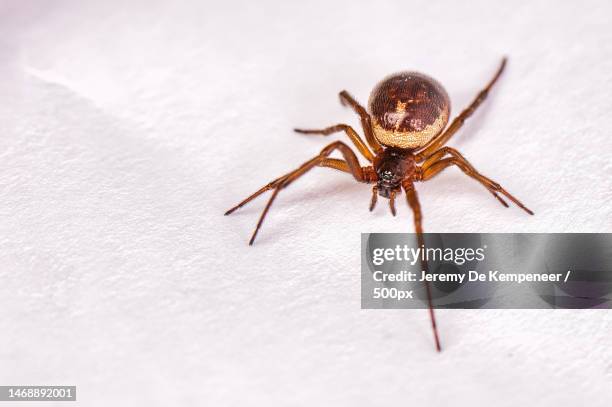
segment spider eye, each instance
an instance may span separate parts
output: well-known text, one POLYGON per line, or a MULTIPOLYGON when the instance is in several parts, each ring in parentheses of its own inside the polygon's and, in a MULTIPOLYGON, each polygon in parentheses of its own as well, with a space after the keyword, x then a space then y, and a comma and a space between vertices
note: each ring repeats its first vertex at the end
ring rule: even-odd
POLYGON ((393 179, 393 174, 391 171, 387 170, 382 172, 381 177, 383 179, 389 181, 393 179))

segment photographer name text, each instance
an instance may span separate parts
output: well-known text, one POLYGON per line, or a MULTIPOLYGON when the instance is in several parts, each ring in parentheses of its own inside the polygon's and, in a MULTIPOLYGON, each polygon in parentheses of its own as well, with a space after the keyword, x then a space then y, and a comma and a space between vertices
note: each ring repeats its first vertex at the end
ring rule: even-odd
POLYGON ((380 271, 375 271, 372 276, 375 281, 380 282, 453 282, 464 283, 464 281, 471 282, 513 282, 517 283, 530 282, 567 282, 571 273, 571 269, 564 273, 502 273, 497 270, 491 270, 487 272, 482 272, 471 270, 466 273, 428 273, 423 270, 419 273, 405 270, 395 273, 387 273, 380 271))

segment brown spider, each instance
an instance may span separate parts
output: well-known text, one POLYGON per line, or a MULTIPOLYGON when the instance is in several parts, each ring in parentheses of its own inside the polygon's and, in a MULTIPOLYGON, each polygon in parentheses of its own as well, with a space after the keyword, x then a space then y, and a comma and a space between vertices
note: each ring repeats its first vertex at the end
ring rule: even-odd
MULTIPOLYGON (((455 149, 444 146, 484 100, 506 65, 505 57, 494 77, 467 108, 446 128, 450 112, 450 101, 444 88, 434 79, 416 72, 402 72, 391 75, 381 81, 373 90, 369 99, 369 114, 346 90, 339 93, 341 104, 351 106, 360 117, 367 145, 350 125, 340 124, 319 130, 294 129, 297 133, 326 135, 344 131, 359 151, 373 165, 362 167, 359 163, 357 156, 344 142, 336 141, 323 148, 319 154, 296 169, 272 181, 225 213, 229 215, 261 194, 272 189, 272 194, 260 218, 248 244, 252 245, 263 222, 279 191, 316 166, 331 168, 349 173, 359 182, 373 183, 370 211, 374 209, 378 195, 388 198, 391 212, 395 216, 395 196, 403 187, 409 205, 413 211, 415 230, 422 245, 422 216, 414 182, 427 181, 449 166, 456 165, 467 175, 482 184, 504 206, 509 207, 501 194, 531 215, 534 213, 497 183, 481 174, 455 149), (345 159, 327 158, 337 149, 345 159)), ((429 285, 426 285, 437 350, 440 350, 431 301, 429 285)))

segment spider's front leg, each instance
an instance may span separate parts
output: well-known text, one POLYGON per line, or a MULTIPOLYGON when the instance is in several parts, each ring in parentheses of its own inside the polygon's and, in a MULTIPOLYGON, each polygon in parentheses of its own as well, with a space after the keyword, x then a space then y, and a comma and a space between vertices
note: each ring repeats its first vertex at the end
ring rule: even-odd
POLYGON ((422 165, 421 170, 421 181, 429 180, 449 166, 455 165, 461 169, 465 174, 479 182, 493 194, 504 206, 508 206, 506 202, 498 195, 498 193, 503 195, 529 214, 531 215, 535 214, 517 199, 497 183, 481 174, 456 150, 450 147, 443 147, 429 156, 422 165), (442 158, 447 155, 452 155, 448 158, 442 158))
MULTIPOLYGON (((467 166, 472 173, 478 173, 478 171, 465 159, 461 153, 455 149, 450 147, 445 146, 440 149, 436 151, 428 157, 425 157, 426 161, 423 163, 423 167, 427 167, 439 161, 447 155, 450 155, 456 158, 467 166)), ((495 190, 487 183, 483 184, 492 194, 503 206, 508 207, 508 205, 504 199, 499 196, 495 190)))
POLYGON ((316 166, 332 168, 352 174, 355 179, 359 182, 369 183, 374 181, 376 176, 372 167, 361 167, 355 154, 347 145, 340 141, 336 141, 327 146, 316 156, 303 164, 298 168, 280 177, 269 183, 247 198, 226 212, 225 215, 229 215, 238 209, 268 190, 274 190, 260 217, 256 227, 250 240, 248 245, 252 245, 263 222, 271 206, 280 190, 286 187, 294 181, 316 166), (345 160, 333 159, 327 157, 336 150, 339 150, 345 160))
POLYGON ((402 186, 406 194, 407 201, 409 205, 413 212, 413 216, 414 222, 415 233, 419 234, 423 234, 422 221, 422 214, 420 204, 416 190, 415 190, 413 182, 407 180, 402 183, 402 186))
MULTIPOLYGON (((419 247, 425 247, 422 224, 422 215, 421 208, 417 193, 414 187, 413 180, 405 180, 402 184, 403 189, 405 190, 407 201, 413 212, 414 225, 419 247)), ((426 290, 431 323, 437 352, 441 352, 441 347, 434 310, 431 288, 429 283, 426 279, 424 283, 426 290)), ((421 258, 421 265, 422 269, 425 273, 429 273, 427 263, 428 262, 421 258)))

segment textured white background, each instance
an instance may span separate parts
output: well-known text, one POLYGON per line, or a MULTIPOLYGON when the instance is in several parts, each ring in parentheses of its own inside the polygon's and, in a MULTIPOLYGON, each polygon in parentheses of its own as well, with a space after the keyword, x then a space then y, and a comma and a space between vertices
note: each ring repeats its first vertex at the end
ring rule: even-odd
POLYGON ((612 232, 611 183, 612 34, 610 1, 442 2, 285 2, 177 1, 35 2, 2 0, 0 7, 0 384, 76 384, 81 406, 255 405, 312 406, 398 405, 603 406, 612 403, 612 314, 604 311, 438 311, 444 354, 435 354, 426 311, 360 310, 359 246, 361 232, 411 232, 412 216, 402 200, 393 219, 384 204, 369 214, 370 189, 343 174, 319 168, 281 193, 254 248, 245 245, 266 200, 259 200, 229 218, 221 213, 258 187, 311 157, 331 139, 295 135, 291 127, 319 127, 342 122, 358 125, 353 113, 339 105, 336 93, 346 88, 365 104, 372 85, 389 72, 411 68, 433 75, 449 90, 455 115, 493 74, 503 54, 510 56, 509 66, 488 101, 452 141, 482 172, 503 184, 537 213, 531 218, 515 207, 504 209, 481 187, 454 168, 419 188, 428 232, 612 232))

